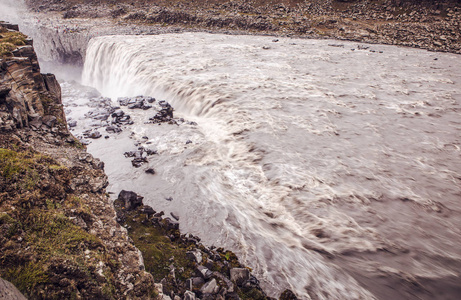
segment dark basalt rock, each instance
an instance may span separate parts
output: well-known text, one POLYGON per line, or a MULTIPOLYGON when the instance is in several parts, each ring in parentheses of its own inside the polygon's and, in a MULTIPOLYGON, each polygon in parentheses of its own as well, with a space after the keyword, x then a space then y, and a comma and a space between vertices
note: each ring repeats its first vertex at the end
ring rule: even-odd
POLYGON ((122 98, 118 98, 118 101, 121 106, 126 106, 130 109, 141 109, 146 110, 152 108, 152 105, 147 104, 155 102, 155 98, 150 97, 136 96, 138 97, 130 98, 124 97, 122 98))
POLYGON ((298 298, 296 296, 291 290, 288 289, 284 291, 281 295, 279 299, 282 300, 298 300, 298 298))
POLYGON ((148 168, 150 169, 145 170, 145 173, 149 174, 153 174, 151 175, 155 174, 155 170, 152 168, 148 168))
POLYGON ((118 199, 124 202, 126 211, 127 210, 132 210, 142 205, 142 203, 143 197, 139 196, 135 193, 131 191, 127 191, 123 190, 119 193, 118 199))
POLYGON ((106 131, 110 133, 118 133, 122 131, 123 130, 116 126, 109 126, 105 128, 106 131))
POLYGON ((169 122, 173 120, 173 113, 174 109, 173 108, 170 104, 165 101, 160 101, 159 104, 162 108, 163 107, 154 117, 148 119, 156 123, 158 123, 169 122))
POLYGON ((148 162, 146 158, 140 157, 136 157, 138 158, 135 158, 131 161, 133 166, 137 168, 141 167, 143 164, 148 162))

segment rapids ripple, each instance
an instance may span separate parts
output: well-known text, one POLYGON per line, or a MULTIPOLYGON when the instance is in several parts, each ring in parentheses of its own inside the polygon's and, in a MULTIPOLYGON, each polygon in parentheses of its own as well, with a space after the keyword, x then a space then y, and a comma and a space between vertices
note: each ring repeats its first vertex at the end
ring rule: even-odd
POLYGON ((112 190, 128 189, 144 195, 148 204, 180 216, 182 230, 202 237, 204 242, 232 249, 256 272, 269 294, 276 295, 284 288, 292 288, 302 299, 454 299, 461 294, 461 216, 459 206, 461 195, 461 117, 461 56, 388 46, 314 40, 309 40, 252 36, 231 36, 201 33, 185 33, 148 36, 109 36, 90 40, 83 72, 83 83, 95 87, 105 96, 114 97, 145 95, 167 100, 175 109, 175 114, 197 123, 193 126, 143 124, 151 117, 148 112, 140 111, 133 115, 132 135, 125 131, 114 138, 94 141, 88 149, 105 162, 112 190), (156 175, 152 176, 130 166, 122 154, 133 149, 133 139, 146 135, 159 153, 147 166, 155 168, 156 175))

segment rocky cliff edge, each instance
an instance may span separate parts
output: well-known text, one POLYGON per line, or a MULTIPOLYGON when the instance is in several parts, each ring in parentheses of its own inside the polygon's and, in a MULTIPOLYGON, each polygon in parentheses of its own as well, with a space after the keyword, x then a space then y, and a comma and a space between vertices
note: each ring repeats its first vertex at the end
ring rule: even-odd
POLYGON ((40 68, 31 41, 17 31, 18 27, 0 22, 0 223, 0 277, 11 282, 29 299, 139 299, 155 297, 153 276, 145 271, 141 253, 131 242, 126 230, 116 222, 114 209, 106 193, 107 179, 101 162, 88 154, 82 145, 68 132, 61 102, 60 87, 53 75, 40 73, 40 68))

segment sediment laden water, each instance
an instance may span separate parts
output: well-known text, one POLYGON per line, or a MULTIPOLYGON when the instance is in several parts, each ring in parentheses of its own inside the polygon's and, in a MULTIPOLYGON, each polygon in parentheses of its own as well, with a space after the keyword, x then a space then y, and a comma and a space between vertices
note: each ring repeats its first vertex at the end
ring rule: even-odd
POLYGON ((456 299, 461 293, 461 217, 459 205, 461 198, 461 60, 459 56, 389 46, 369 45, 364 49, 355 43, 281 38, 277 43, 271 37, 215 35, 202 33, 187 33, 150 36, 109 36, 92 39, 89 44, 83 74, 83 82, 111 97, 146 95, 169 101, 176 110, 176 114, 197 122, 198 126, 186 129, 146 124, 149 112, 136 112, 133 132, 140 136, 147 135, 160 154, 152 163, 158 175, 148 176, 124 162, 121 153, 134 147, 125 133, 117 138, 93 143, 89 149, 104 160, 114 193, 123 187, 143 194, 151 205, 179 214, 182 231, 198 234, 207 243, 225 246, 235 251, 253 268, 267 290, 275 295, 285 288, 291 288, 304 299, 456 299), (174 201, 165 201, 165 196, 173 196, 174 201), (194 143, 185 145, 187 138, 194 143))

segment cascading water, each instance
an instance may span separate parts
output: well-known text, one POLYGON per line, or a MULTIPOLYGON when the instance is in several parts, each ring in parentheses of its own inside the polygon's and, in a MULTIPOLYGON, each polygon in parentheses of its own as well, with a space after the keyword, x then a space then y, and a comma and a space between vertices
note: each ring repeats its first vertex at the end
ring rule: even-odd
POLYGON ((179 214, 183 231, 198 234, 206 243, 220 245, 234 250, 256 273, 266 289, 275 295, 288 286, 304 299, 412 299, 417 296, 423 299, 452 299, 461 292, 459 281, 461 266, 461 215, 458 207, 461 194, 460 118, 461 98, 461 62, 459 56, 386 46, 371 46, 373 50, 355 49, 358 45, 346 42, 331 48, 330 41, 283 39, 273 43, 269 37, 215 35, 202 33, 187 33, 150 36, 111 36, 94 38, 89 43, 83 74, 83 83, 94 87, 107 97, 147 95, 169 101, 179 115, 197 122, 197 127, 167 131, 143 122, 149 117, 139 112, 132 132, 148 136, 161 153, 154 163, 158 173, 154 179, 132 169, 118 157, 131 146, 122 135, 108 146, 100 146, 107 141, 94 142, 89 149, 106 162, 106 169, 114 191, 125 188, 141 193, 153 206, 179 214), (192 145, 183 146, 186 138, 193 139, 192 145), (174 195, 174 201, 164 201, 166 195, 174 195))

